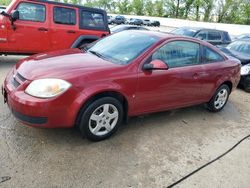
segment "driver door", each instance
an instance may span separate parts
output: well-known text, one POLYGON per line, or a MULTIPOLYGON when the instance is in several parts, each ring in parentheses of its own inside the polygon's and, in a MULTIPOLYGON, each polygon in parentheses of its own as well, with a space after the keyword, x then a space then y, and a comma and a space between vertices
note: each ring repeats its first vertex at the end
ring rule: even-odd
POLYGON ((16 29, 13 31, 10 21, 8 27, 8 43, 9 51, 13 52, 22 53, 35 53, 47 51, 50 49, 49 28, 49 17, 46 3, 26 2, 21 1, 16 8, 19 12, 19 19, 14 22, 16 29))
POLYGON ((197 43, 189 41, 173 41, 164 45, 154 52, 150 58, 148 62, 155 59, 159 59, 167 64, 169 68, 168 70, 140 70, 138 77, 138 84, 135 102, 135 110, 138 114, 141 113, 158 111, 166 109, 182 107, 187 106, 194 104, 200 103, 202 99, 200 92, 201 83, 198 76, 200 72, 203 72, 203 65, 201 65, 200 50, 200 45, 197 43))

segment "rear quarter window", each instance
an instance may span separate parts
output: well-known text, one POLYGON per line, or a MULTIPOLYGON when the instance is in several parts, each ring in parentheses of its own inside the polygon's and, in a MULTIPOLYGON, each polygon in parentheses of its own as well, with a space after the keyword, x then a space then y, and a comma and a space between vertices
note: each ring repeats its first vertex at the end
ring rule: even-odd
POLYGON ((97 13, 89 11, 81 10, 80 17, 80 28, 83 29, 90 29, 105 30, 106 28, 104 19, 104 15, 100 13, 97 13))
POLYGON ((221 56, 221 55, 210 48, 205 46, 203 46, 203 63, 209 63, 220 62, 225 60, 224 57, 221 56))
POLYGON ((224 32, 224 37, 225 41, 229 41, 230 43, 231 39, 228 33, 226 32, 224 32))

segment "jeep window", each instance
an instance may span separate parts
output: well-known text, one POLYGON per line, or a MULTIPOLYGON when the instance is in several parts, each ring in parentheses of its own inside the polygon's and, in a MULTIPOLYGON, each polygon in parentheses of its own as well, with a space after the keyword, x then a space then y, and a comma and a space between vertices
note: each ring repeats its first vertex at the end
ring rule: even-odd
POLYGON ((76 23, 76 11, 74 9, 59 7, 54 7, 53 11, 54 15, 54 23, 59 24, 71 25, 75 25, 76 23))
POLYGON ((97 28, 101 29, 105 28, 104 19, 103 15, 99 13, 97 13, 86 11, 81 11, 81 26, 84 28, 97 28))
POLYGON ((19 12, 19 19, 21 20, 28 21, 41 22, 45 22, 46 14, 46 9, 44 5, 31 3, 29 3, 23 2, 19 4, 16 10, 20 11, 19 12))

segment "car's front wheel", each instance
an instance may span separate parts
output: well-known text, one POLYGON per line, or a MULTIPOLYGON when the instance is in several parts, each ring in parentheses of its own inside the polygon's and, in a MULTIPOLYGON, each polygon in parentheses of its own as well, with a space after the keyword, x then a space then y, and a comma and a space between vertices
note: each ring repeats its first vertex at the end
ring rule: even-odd
POLYGON ((110 97, 105 97, 98 99, 91 103, 82 114, 80 123, 79 127, 82 134, 88 139, 94 141, 98 141, 103 140, 109 137, 117 130, 121 123, 123 118, 123 109, 122 105, 120 101, 114 98, 110 97))
POLYGON ((212 98, 207 104, 209 110, 213 112, 217 112, 223 109, 227 102, 229 97, 230 92, 230 88, 227 85, 223 84, 225 85, 221 85, 217 90, 212 98))

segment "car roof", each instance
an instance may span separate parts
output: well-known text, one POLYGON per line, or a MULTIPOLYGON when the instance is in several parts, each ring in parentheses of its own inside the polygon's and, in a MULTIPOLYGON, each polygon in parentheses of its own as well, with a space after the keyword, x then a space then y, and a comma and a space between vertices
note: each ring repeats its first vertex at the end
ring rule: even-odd
POLYGON ((66 6, 70 7, 81 8, 87 9, 100 12, 107 12, 101 9, 89 7, 84 6, 80 5, 78 5, 67 3, 58 2, 54 1, 46 0, 27 0, 33 2, 38 2, 51 4, 58 5, 66 6))
POLYGON ((214 49, 215 48, 216 48, 215 46, 203 40, 201 40, 197 38, 189 37, 185 36, 177 35, 171 33, 155 31, 147 30, 131 30, 127 32, 134 32, 143 33, 149 36, 154 36, 160 38, 160 40, 175 39, 182 40, 182 39, 191 41, 199 43, 203 45, 208 46, 214 49))
POLYGON ((249 38, 246 38, 242 39, 238 39, 232 42, 232 43, 242 41, 240 42, 245 42, 250 43, 250 39, 249 38))
MULTIPOLYGON (((190 37, 185 37, 177 35, 170 33, 166 33, 157 31, 153 31, 147 30, 148 31, 140 30, 134 30, 133 32, 143 33, 149 36, 155 36, 161 39, 174 38, 188 38, 190 37)), ((193 39, 192 37, 191 39, 193 39)))
POLYGON ((190 27, 184 26, 186 27, 181 27, 179 28, 188 29, 195 30, 197 32, 203 30, 217 31, 222 32, 227 32, 227 31, 215 29, 200 27, 190 27))

